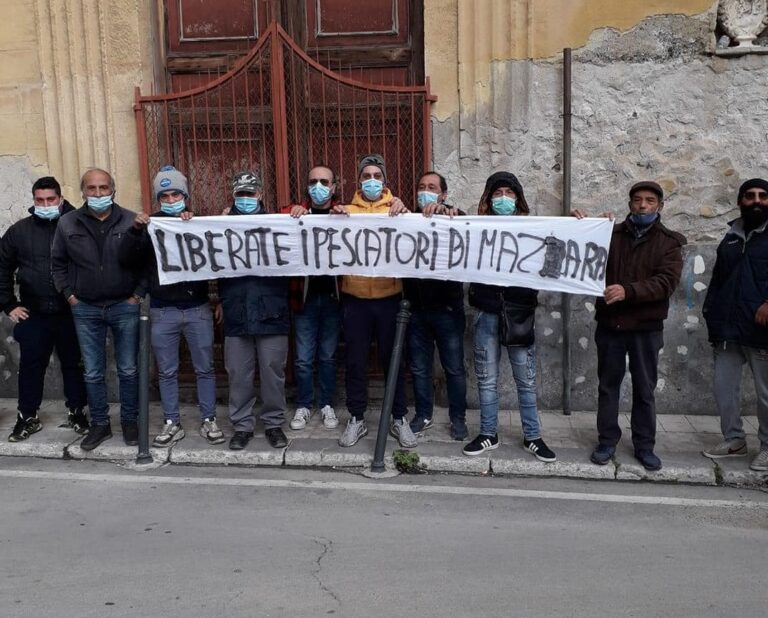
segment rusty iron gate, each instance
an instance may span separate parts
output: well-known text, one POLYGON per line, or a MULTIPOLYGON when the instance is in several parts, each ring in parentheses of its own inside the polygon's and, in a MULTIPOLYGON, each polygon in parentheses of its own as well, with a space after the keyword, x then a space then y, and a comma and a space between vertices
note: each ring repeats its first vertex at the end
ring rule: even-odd
POLYGON ((409 207, 415 203, 415 185, 421 173, 431 168, 430 103, 436 99, 429 91, 429 85, 410 87, 371 84, 338 75, 309 57, 274 21, 251 51, 233 69, 205 86, 179 93, 144 97, 136 88, 135 112, 137 123, 143 204, 145 212, 152 210, 151 179, 161 166, 171 163, 188 176, 192 206, 199 215, 218 214, 231 203, 230 181, 235 173, 248 169, 260 171, 264 182, 264 204, 272 212, 303 198, 307 175, 312 166, 323 164, 333 169, 339 176, 343 202, 351 199, 357 180, 357 162, 362 155, 377 151, 386 158, 389 186, 409 207))

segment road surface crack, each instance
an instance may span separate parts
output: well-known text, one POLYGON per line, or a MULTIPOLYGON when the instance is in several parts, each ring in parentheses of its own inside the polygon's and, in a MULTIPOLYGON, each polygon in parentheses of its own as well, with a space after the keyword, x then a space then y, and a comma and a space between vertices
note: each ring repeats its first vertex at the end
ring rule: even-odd
POLYGON ((341 608, 342 604, 340 597, 328 586, 323 581, 321 576, 322 568, 322 564, 321 563, 324 557, 332 551, 333 547, 333 543, 331 540, 323 538, 312 538, 313 542, 321 548, 321 552, 315 561, 316 567, 312 574, 318 583, 320 589, 331 597, 341 608))

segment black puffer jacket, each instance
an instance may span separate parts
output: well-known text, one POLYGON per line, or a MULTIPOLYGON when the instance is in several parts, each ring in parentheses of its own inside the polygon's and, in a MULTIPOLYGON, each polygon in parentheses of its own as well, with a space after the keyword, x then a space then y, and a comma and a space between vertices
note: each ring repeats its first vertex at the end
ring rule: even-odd
POLYGON ((703 308, 703 313, 709 332, 709 340, 714 343, 737 343, 747 347, 768 349, 768 328, 755 323, 755 315, 759 307, 768 300, 768 224, 745 235, 742 220, 738 219, 730 223, 731 227, 717 248, 717 258, 703 308))
MULTIPOLYGON (((202 304, 208 301, 208 281, 191 281, 165 285, 161 285, 159 281, 155 250, 148 232, 147 228, 139 229, 132 227, 123 237, 118 252, 118 258, 124 267, 137 267, 141 269, 143 280, 150 295, 153 306, 193 303, 202 304)), ((149 216, 153 217, 174 217, 160 211, 149 216)))
MULTIPOLYGON (((32 314, 54 314, 68 312, 69 308, 63 296, 57 292, 54 286, 51 270, 51 250, 56 230, 60 219, 46 220, 34 215, 34 208, 29 208, 31 215, 13 224, 4 235, 0 247, 0 308, 7 313, 22 305, 32 314), (17 299, 14 288, 14 275, 19 287, 19 299, 17 299)), ((61 210, 63 215, 72 211, 74 207, 66 199, 61 210)))

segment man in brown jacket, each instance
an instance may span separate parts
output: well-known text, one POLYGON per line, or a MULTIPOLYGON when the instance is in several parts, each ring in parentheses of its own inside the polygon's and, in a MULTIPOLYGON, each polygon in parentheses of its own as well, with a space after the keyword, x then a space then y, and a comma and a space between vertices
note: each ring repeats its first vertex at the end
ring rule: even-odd
MULTIPOLYGON (((627 354, 632 382, 631 432, 635 456, 647 470, 659 470, 663 464, 654 452, 656 427, 654 390, 657 382, 658 356, 663 344, 663 323, 668 313, 669 299, 679 283, 682 267, 682 246, 687 243, 685 237, 665 227, 659 219, 664 200, 662 188, 653 181, 637 182, 630 190, 629 213, 624 222, 616 225, 613 232, 606 272, 606 287, 603 298, 596 300, 597 327, 595 337, 598 354, 598 402, 597 425, 599 441, 591 455, 591 461, 600 465, 606 465, 612 458, 621 435, 618 419, 620 390, 625 373, 627 354)), ((574 211, 576 217, 584 216, 582 211, 574 211)))

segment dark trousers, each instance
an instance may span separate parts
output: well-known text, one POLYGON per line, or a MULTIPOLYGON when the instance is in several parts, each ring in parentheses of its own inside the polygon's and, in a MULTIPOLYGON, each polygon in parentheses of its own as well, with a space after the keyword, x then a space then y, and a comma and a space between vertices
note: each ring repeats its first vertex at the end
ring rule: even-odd
MULTIPOLYGON (((363 419, 368 405, 368 358, 371 342, 375 337, 380 362, 387 374, 394 344, 397 314, 399 309, 400 295, 379 299, 362 299, 346 295, 343 297, 342 314, 346 358, 345 373, 345 380, 347 395, 347 407, 350 414, 357 419, 363 419)), ((395 420, 404 417, 407 413, 403 365, 401 361, 397 377, 392 413, 395 420)))
POLYGON ((642 331, 618 332, 598 327, 595 334, 598 356, 598 402, 597 425, 600 445, 616 446, 621 436, 621 430, 618 423, 620 388, 625 374, 627 355, 632 383, 631 431, 633 444, 636 451, 642 449, 653 449, 655 444, 656 420, 654 391, 657 383, 658 356, 663 343, 663 331, 642 331))
POLYGON ((20 358, 18 378, 18 409, 24 419, 35 416, 42 402, 45 376, 52 352, 55 348, 61 367, 67 409, 83 408, 87 402, 80 351, 72 317, 68 314, 32 315, 15 326, 13 334, 20 347, 20 358))

